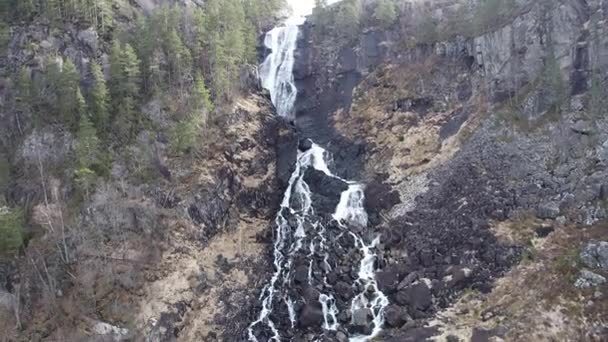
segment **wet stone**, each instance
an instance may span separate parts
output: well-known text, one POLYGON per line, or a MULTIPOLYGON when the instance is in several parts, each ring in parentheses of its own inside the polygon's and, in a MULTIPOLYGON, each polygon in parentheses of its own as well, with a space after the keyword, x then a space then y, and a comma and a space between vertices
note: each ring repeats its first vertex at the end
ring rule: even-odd
POLYGON ((367 335, 371 334, 372 330, 373 330, 372 323, 373 316, 371 310, 367 308, 362 308, 354 311, 352 319, 352 331, 355 333, 367 335))
POLYGON ((385 318, 387 326, 393 328, 399 328, 408 321, 408 317, 407 312, 402 308, 396 305, 389 305, 385 310, 385 318))
POLYGON ((309 327, 313 327, 320 326, 323 321, 323 314, 321 305, 318 301, 314 301, 305 305, 299 315, 299 325, 304 328, 309 327))
POLYGON ((432 302, 432 295, 430 290, 427 285, 421 282, 417 284, 410 286, 400 291, 396 294, 395 299, 397 303, 403 306, 407 305, 413 309, 420 310, 424 311, 431 306, 432 302))

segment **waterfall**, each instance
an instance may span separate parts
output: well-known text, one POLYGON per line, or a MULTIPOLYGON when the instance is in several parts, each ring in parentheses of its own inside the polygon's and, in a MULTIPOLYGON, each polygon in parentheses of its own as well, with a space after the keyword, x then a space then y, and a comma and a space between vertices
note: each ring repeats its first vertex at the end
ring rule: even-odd
POLYGON ((302 17, 295 17, 289 19, 284 25, 276 27, 266 34, 264 44, 271 52, 260 67, 260 75, 262 86, 270 92, 272 103, 275 105, 277 112, 280 116, 292 119, 294 118, 293 108, 296 100, 297 94, 293 73, 293 68, 295 60, 294 56, 294 52, 296 48, 299 31, 299 26, 306 20, 302 17))
MULTIPOLYGON (((365 185, 340 178, 331 171, 331 153, 311 141, 307 146, 298 151, 295 168, 290 178, 274 223, 273 266, 275 271, 258 298, 261 304, 259 313, 248 329, 247 337, 250 342, 267 341, 281 342, 291 340, 297 333, 303 320, 309 328, 314 323, 318 332, 314 340, 321 340, 328 332, 335 334, 339 331, 348 334, 351 342, 368 342, 379 334, 384 322, 384 310, 389 303, 387 297, 379 290, 375 277, 379 235, 367 244, 362 234, 368 224, 368 217, 364 207, 365 185), (347 301, 334 286, 337 276, 350 278, 353 295, 347 301), (336 206, 332 209, 315 207, 315 196, 326 196, 326 202, 336 206), (307 176, 318 182, 319 177, 323 178, 322 184, 307 183, 307 176), (359 263, 354 265, 349 260, 355 259, 358 254, 361 258, 359 263), (343 258, 336 251, 350 254, 351 258, 343 258), (317 186, 316 192, 311 190, 312 185, 317 186), (344 273, 345 261, 348 271, 344 273)), ((265 45, 272 51, 260 67, 260 75, 263 87, 269 90, 273 104, 281 117, 296 119, 293 110, 297 94, 293 73, 299 26, 305 22, 303 15, 295 15, 281 25, 268 32, 265 38, 265 45)), ((302 8, 303 0, 292 0, 302 8)))

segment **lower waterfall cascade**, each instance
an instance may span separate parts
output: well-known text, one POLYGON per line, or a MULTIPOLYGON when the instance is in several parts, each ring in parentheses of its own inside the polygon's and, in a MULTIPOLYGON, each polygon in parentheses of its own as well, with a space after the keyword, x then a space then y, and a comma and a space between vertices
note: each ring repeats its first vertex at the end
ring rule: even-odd
MULTIPOLYGON (((364 232, 368 222, 364 206, 364 188, 362 184, 345 180, 330 172, 331 155, 320 146, 309 141, 305 149, 298 151, 296 167, 291 176, 275 221, 274 242, 274 274, 263 290, 259 299, 262 307, 257 319, 248 328, 248 339, 253 342, 260 341, 260 336, 265 336, 268 340, 277 342, 290 340, 299 328, 305 328, 315 323, 315 317, 321 318, 316 322, 321 324, 318 339, 328 332, 335 332, 343 325, 349 333, 351 342, 365 342, 378 335, 384 322, 384 310, 388 303, 387 297, 379 290, 375 278, 379 237, 374 237, 371 243, 366 243, 364 232), (337 203, 333 212, 317 207, 316 203, 325 203, 306 181, 320 178, 323 185, 343 190, 339 193, 335 192, 337 203), (350 286, 353 296, 348 301, 343 292, 344 283, 336 280, 336 273, 357 273, 350 286), (339 255, 357 254, 359 258, 357 272, 341 262, 339 255)), ((349 278, 343 274, 341 278, 349 278)))

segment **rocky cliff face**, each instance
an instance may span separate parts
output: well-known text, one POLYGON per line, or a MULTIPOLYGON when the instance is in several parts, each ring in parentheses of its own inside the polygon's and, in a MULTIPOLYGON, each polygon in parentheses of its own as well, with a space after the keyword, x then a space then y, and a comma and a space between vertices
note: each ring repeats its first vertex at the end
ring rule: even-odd
MULTIPOLYGON (((519 2, 512 16, 475 35, 453 35, 445 40, 404 45, 409 32, 404 27, 387 30, 369 26, 354 41, 322 41, 329 38, 314 34, 312 25, 305 26, 300 46, 296 75, 301 93, 298 103, 298 127, 305 132, 331 132, 327 135, 360 143, 362 154, 350 154, 343 162, 364 163, 357 176, 368 184, 366 193, 371 222, 382 232, 385 267, 377 276, 392 305, 386 311, 388 329, 383 336, 386 341, 417 341, 437 335, 453 340, 472 338, 481 341, 493 336, 514 340, 531 338, 532 326, 541 322, 553 329, 533 337, 543 340, 569 335, 572 339, 601 339, 607 335, 598 315, 606 306, 606 288, 580 293, 574 286, 582 266, 574 261, 579 249, 602 232, 601 223, 607 216, 605 204, 607 145, 605 109, 600 116, 592 100, 596 91, 605 96, 608 46, 605 41, 606 5, 603 1, 519 2), (549 101, 548 69, 554 57, 566 91, 559 110, 549 101), (525 289, 527 298, 536 298, 539 304, 532 305, 510 293, 525 289), (551 312, 567 307, 574 309, 563 314, 571 323, 560 322, 551 312), (558 279, 553 291, 565 291, 563 296, 542 288, 541 283, 558 279), (475 294, 445 312, 464 292, 475 294), (470 309, 482 311, 469 315, 462 314, 470 309), (534 279, 531 272, 546 272, 534 279), (539 303, 552 303, 549 308, 539 303)), ((435 2, 429 9, 439 26, 447 25, 447 13, 458 10, 459 2, 435 2)), ((404 6, 400 23, 416 16, 415 7, 404 6)))

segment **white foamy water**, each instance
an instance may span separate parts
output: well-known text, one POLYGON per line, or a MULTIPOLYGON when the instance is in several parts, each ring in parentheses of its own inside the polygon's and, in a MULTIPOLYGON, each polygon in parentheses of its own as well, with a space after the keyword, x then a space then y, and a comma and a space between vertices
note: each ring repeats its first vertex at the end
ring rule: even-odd
MULTIPOLYGON (((280 25, 274 28, 266 34, 264 42, 265 46, 271 51, 260 67, 260 77, 262 86, 270 92, 272 102, 280 116, 287 118, 294 119, 294 115, 293 110, 297 95, 297 90, 293 74, 293 69, 295 62, 295 51, 300 30, 299 26, 305 22, 307 16, 311 14, 315 5, 313 0, 289 0, 288 3, 291 8, 291 15, 280 25)), ((328 3, 332 4, 340 0, 333 0, 328 3)))
MULTIPOLYGON (((387 297, 379 290, 375 278, 376 247, 379 242, 379 237, 367 245, 362 237, 348 230, 348 226, 367 227, 368 217, 364 207, 364 185, 345 180, 333 174, 328 165, 330 154, 320 146, 313 143, 311 148, 304 152, 298 152, 295 169, 291 176, 275 221, 273 252, 273 261, 274 273, 260 295, 262 308, 256 320, 248 328, 248 339, 252 342, 258 342, 254 329, 260 328, 270 335, 270 341, 282 342, 281 333, 271 318, 276 305, 284 306, 293 330, 297 326, 296 298, 291 297, 289 288, 292 277, 292 268, 300 251, 306 253, 307 261, 307 283, 312 286, 314 281, 313 268, 315 255, 322 255, 325 273, 331 271, 332 267, 329 261, 329 252, 334 241, 327 242, 327 229, 315 214, 308 184, 303 180, 306 169, 310 167, 322 172, 327 176, 340 179, 349 185, 347 190, 342 193, 338 204, 332 217, 344 229, 335 241, 345 234, 351 234, 362 256, 358 272, 358 279, 352 284, 353 288, 362 287, 363 291, 355 296, 350 304, 350 308, 341 308, 351 311, 351 315, 360 309, 366 308, 372 311, 372 334, 368 336, 350 336, 350 342, 367 342, 378 335, 384 322, 384 310, 388 303, 387 297), (307 234, 306 226, 310 230, 307 234)), ((272 51, 260 67, 260 75, 262 86, 270 92, 272 101, 279 115, 289 119, 294 119, 294 106, 297 94, 293 73, 299 28, 305 22, 305 16, 311 13, 314 6, 314 0, 287 0, 293 9, 293 15, 283 23, 266 34, 265 45, 272 51)), ((338 316, 340 312, 334 295, 330 293, 320 293, 318 299, 323 315, 323 329, 336 331, 339 327, 338 316)), ((323 285, 326 290, 331 291, 326 273, 323 277, 323 285)))

